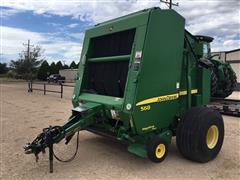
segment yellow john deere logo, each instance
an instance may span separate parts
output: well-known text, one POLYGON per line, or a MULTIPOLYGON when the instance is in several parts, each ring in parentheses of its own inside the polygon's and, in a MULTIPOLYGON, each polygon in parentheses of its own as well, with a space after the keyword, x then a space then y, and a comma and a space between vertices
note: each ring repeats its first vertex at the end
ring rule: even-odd
POLYGON ((158 101, 156 102, 160 102, 173 100, 178 98, 180 96, 177 94, 173 94, 169 95, 163 96, 158 97, 158 101))
POLYGON ((153 103, 167 101, 173 100, 178 98, 179 96, 179 94, 177 93, 175 94, 168 95, 156 97, 144 100, 137 103, 136 106, 137 106, 153 103))
MULTIPOLYGON (((187 95, 187 91, 181 91, 178 93, 167 95, 156 97, 151 98, 141 101, 136 104, 136 106, 138 106, 154 103, 168 101, 174 100, 179 98, 179 96, 182 96, 187 95)), ((191 94, 195 94, 199 92, 198 91, 197 89, 193 89, 192 91, 191 89, 191 94)))

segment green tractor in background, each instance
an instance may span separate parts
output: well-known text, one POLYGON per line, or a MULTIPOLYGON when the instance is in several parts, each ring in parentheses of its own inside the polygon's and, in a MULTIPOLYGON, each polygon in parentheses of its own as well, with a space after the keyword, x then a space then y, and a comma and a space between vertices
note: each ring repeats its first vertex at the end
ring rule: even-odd
POLYGON ((229 63, 227 63, 215 58, 220 55, 216 54, 217 55, 211 55, 210 43, 213 41, 213 37, 203 36, 195 36, 199 41, 199 42, 203 47, 203 58, 209 59, 212 64, 211 69, 211 97, 218 98, 225 98, 232 94, 232 93, 236 87, 237 83, 237 79, 236 74, 233 70, 229 63))

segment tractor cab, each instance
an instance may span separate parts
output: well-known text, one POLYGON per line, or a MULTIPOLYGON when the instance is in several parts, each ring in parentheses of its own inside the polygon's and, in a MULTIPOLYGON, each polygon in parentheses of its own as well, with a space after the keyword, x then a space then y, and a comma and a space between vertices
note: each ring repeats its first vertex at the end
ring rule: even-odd
POLYGON ((202 57, 205 58, 209 58, 211 55, 211 49, 210 44, 214 39, 214 38, 207 36, 198 35, 194 37, 199 41, 199 42, 202 48, 202 54, 203 52, 202 57))

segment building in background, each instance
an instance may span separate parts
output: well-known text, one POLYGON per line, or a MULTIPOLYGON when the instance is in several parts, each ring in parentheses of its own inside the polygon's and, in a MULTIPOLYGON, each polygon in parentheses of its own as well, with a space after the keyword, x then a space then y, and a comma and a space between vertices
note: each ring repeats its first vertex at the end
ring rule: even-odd
POLYGON ((236 49, 229 51, 213 52, 212 55, 219 55, 215 57, 215 59, 218 58, 218 59, 229 63, 235 72, 237 76, 237 80, 238 86, 237 84, 237 89, 240 90, 240 49, 236 49))
POLYGON ((65 77, 66 82, 74 82, 77 76, 77 73, 78 69, 61 69, 63 70, 59 70, 59 73, 60 75, 65 77))

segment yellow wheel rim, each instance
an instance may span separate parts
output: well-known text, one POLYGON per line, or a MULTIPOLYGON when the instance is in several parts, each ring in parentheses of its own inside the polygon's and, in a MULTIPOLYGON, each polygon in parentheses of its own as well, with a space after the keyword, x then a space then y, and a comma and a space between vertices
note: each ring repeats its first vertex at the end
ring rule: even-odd
POLYGON ((216 145, 218 141, 219 135, 219 131, 217 126, 216 125, 212 125, 208 130, 206 138, 206 142, 209 149, 213 149, 216 145))
POLYGON ((160 159, 161 158, 163 157, 166 151, 166 148, 164 144, 159 144, 156 148, 155 153, 156 157, 160 159))

